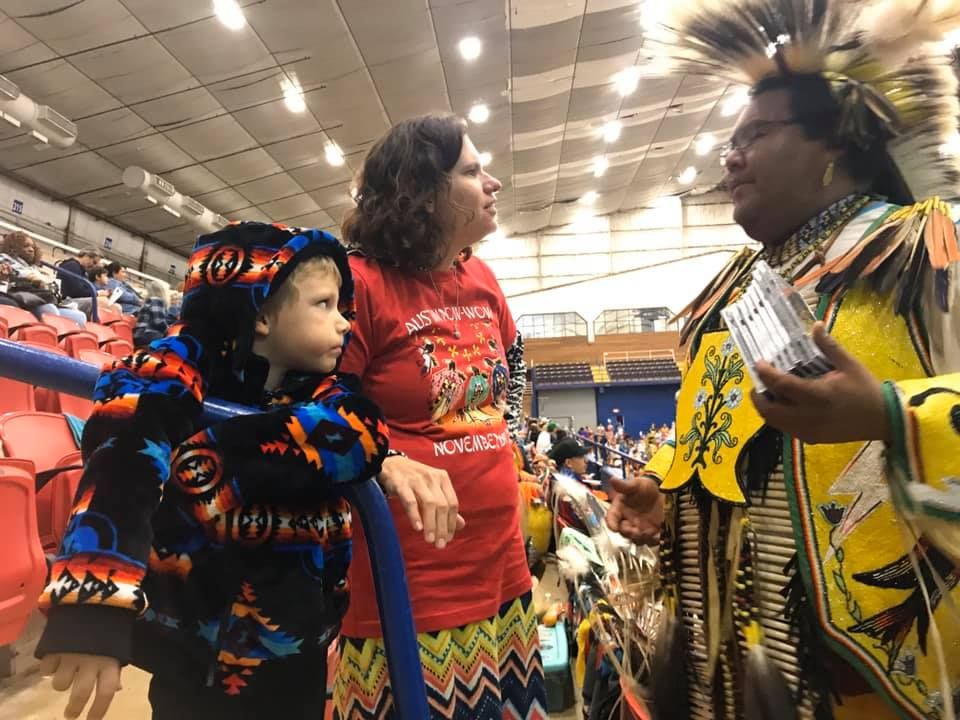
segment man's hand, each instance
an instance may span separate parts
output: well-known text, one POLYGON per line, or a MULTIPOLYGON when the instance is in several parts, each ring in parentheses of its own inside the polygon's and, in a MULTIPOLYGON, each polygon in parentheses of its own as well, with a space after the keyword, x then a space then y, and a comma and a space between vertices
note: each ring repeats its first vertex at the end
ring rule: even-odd
POLYGON ((659 544, 661 527, 664 519, 664 503, 658 485, 650 476, 642 475, 628 480, 610 477, 609 482, 614 494, 606 516, 606 522, 610 529, 639 544, 654 545, 659 544))
POLYGON ((53 675, 52 685, 55 690, 63 692, 73 687, 63 716, 69 720, 79 718, 95 688, 94 700, 86 716, 86 720, 103 720, 116 692, 121 689, 120 675, 121 669, 118 660, 111 657, 83 654, 64 653, 46 655, 39 666, 43 675, 53 675))
POLYGON ((394 456, 385 459, 378 479, 386 495, 398 498, 415 530, 423 531, 425 540, 436 545, 437 549, 443 549, 456 533, 465 526, 465 521, 458 513, 458 500, 447 471, 434 468, 402 456, 394 456))
POLYGON ((823 323, 817 323, 813 329, 813 339, 835 369, 818 378, 802 378, 778 371, 766 362, 757 364, 757 375, 774 397, 766 397, 754 391, 752 397, 755 406, 768 424, 806 443, 839 443, 851 441, 889 440, 889 423, 881 384, 868 369, 841 347, 839 343, 827 334, 823 323))

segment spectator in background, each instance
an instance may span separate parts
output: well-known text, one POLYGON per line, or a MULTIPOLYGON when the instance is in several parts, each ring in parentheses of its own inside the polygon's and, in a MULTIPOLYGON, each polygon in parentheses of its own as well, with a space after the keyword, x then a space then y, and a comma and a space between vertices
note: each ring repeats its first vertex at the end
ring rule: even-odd
POLYGON ((166 336, 170 326, 168 306, 169 290, 165 284, 158 282, 152 282, 147 286, 148 298, 136 313, 137 320, 133 334, 135 346, 139 347, 166 336))
POLYGON ((4 236, 0 248, 13 272, 9 283, 8 294, 18 302, 20 306, 30 311, 40 320, 43 314, 59 315, 72 319, 81 327, 85 326, 86 316, 79 309, 58 307, 60 297, 54 272, 41 264, 42 255, 39 247, 34 239, 22 232, 13 232, 4 236))
POLYGON ((168 324, 172 325, 178 321, 180 316, 182 299, 182 293, 179 291, 172 291, 170 294, 170 302, 167 311, 167 318, 168 324))
POLYGON ((143 304, 143 300, 137 291, 126 282, 127 277, 126 270, 119 262, 111 262, 106 267, 108 277, 107 284, 107 289, 112 293, 116 288, 121 288, 122 292, 117 300, 124 314, 132 315, 136 315, 143 304))
POLYGON ((540 429, 538 420, 534 418, 528 419, 527 432, 525 439, 525 444, 533 444, 535 445, 539 435, 540 429))
POLYGON ((558 472, 568 476, 573 477, 582 482, 587 474, 587 457, 590 453, 589 449, 583 446, 573 438, 565 438, 556 444, 551 450, 548 457, 556 464, 558 472))
POLYGON ((111 308, 118 311, 120 307, 108 300, 111 292, 108 288, 107 283, 108 279, 106 267, 102 265, 96 265, 87 272, 88 280, 93 283, 97 291, 98 308, 111 308))
POLYGON ((95 251, 89 250, 82 250, 74 257, 65 259, 58 264, 57 276, 60 281, 61 296, 76 304, 78 309, 89 319, 92 309, 93 299, 90 295, 90 288, 83 280, 87 275, 88 271, 98 264, 101 256, 95 251))
POLYGON ((594 451, 594 456, 598 465, 602 466, 608 464, 609 454, 608 449, 609 443, 605 429, 602 425, 598 425, 594 434, 593 440, 595 444, 594 451))
POLYGON ((552 446, 553 442, 551 434, 556 428, 555 424, 551 422, 546 425, 541 424, 539 433, 536 442, 536 448, 538 453, 546 455, 552 446))

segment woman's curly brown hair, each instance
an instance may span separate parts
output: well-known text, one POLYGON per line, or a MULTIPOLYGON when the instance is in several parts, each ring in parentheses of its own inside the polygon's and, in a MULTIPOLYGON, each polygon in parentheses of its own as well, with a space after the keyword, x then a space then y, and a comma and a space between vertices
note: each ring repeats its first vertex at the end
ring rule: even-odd
POLYGON ((25 245, 32 244, 34 248, 34 256, 33 260, 30 264, 36 265, 40 263, 42 259, 41 249, 38 243, 23 232, 19 231, 15 231, 4 235, 0 247, 0 251, 26 263, 24 252, 25 245))
POLYGON ((450 173, 459 160, 466 131, 465 121, 453 115, 426 115, 398 123, 372 147, 357 178, 355 196, 356 207, 347 214, 342 227, 344 241, 349 247, 359 249, 367 256, 409 272, 435 268, 447 254, 444 239, 444 230, 431 208, 435 209, 445 198, 450 186, 450 173))

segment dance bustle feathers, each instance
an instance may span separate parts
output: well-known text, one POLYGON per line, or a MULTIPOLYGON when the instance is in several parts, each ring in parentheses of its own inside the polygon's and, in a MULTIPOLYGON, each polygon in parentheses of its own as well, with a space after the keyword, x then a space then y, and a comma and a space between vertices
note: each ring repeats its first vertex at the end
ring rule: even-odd
POLYGON ((648 685, 650 694, 649 703, 654 720, 689 720, 690 716, 689 708, 688 675, 684 652, 687 646, 685 629, 672 613, 665 610, 661 614, 653 655, 650 662, 651 674, 648 685))
POLYGON ((957 82, 949 58, 937 41, 960 24, 960 1, 888 0, 873 3, 814 0, 679 0, 671 4, 659 26, 648 32, 648 40, 668 61, 674 72, 711 75, 751 87, 767 77, 785 73, 821 73, 829 82, 845 113, 845 131, 854 142, 864 130, 863 119, 878 120, 888 142, 888 150, 914 197, 925 198, 959 186, 960 166, 957 156, 941 154, 941 146, 956 136, 958 115, 957 82))

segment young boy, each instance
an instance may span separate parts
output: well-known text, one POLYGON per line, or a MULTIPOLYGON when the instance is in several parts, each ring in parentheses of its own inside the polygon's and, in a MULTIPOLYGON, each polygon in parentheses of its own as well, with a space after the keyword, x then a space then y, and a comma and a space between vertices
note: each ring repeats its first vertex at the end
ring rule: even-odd
POLYGON ((287 718, 323 718, 325 700, 326 654, 348 602, 346 572, 350 558, 350 509, 338 490, 343 483, 362 480, 378 473, 388 445, 387 430, 376 407, 358 394, 354 376, 333 376, 349 334, 353 284, 344 250, 334 238, 316 230, 297 231, 260 223, 243 223, 200 238, 189 263, 179 334, 159 340, 101 374, 96 391, 97 404, 82 436, 85 467, 68 531, 42 599, 50 617, 37 651, 57 690, 72 689, 65 716, 78 718, 96 685, 88 718, 101 719, 119 685, 120 666, 131 662, 153 673, 149 695, 155 720, 287 718), (237 417, 197 432, 194 427, 206 394, 261 407, 264 413, 237 417))
POLYGON ((556 465, 558 471, 583 482, 588 468, 587 457, 591 451, 572 438, 565 438, 553 446, 548 456, 556 465))

